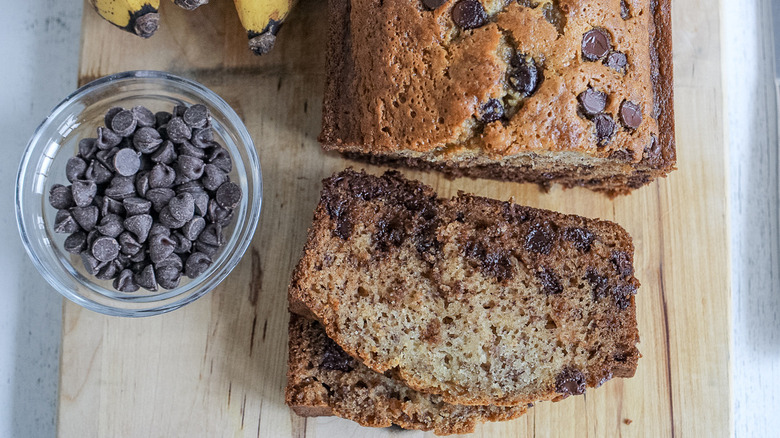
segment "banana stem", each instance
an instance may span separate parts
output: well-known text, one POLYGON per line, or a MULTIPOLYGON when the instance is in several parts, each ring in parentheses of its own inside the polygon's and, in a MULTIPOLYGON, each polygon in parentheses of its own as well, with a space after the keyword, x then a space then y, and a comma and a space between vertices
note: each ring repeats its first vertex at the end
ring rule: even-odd
POLYGON ((193 10, 203 5, 207 4, 210 0, 173 0, 176 5, 184 9, 189 10, 193 10))

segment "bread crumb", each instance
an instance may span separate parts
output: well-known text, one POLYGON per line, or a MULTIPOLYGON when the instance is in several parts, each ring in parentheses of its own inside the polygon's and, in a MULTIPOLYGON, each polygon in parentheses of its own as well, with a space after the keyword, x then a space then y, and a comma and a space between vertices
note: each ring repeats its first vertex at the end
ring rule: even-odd
POLYGON ((625 418, 623 421, 623 422, 625 425, 629 425, 634 421, 628 418, 625 418))

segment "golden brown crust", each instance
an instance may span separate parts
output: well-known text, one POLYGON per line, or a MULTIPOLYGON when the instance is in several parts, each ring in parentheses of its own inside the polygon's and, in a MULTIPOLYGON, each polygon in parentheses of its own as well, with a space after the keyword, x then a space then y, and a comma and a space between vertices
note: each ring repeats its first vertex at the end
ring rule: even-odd
POLYGON ((378 373, 390 372, 416 391, 438 394, 448 403, 507 406, 561 398, 599 385, 613 377, 632 377, 639 357, 634 295, 639 283, 633 275, 633 246, 630 236, 616 224, 545 211, 463 194, 449 200, 437 198, 433 189, 390 172, 380 178, 348 170, 327 179, 303 255, 293 275, 289 291, 291 309, 306 309, 323 324, 328 335, 350 354, 378 373))
POLYGON ((289 347, 288 380, 286 390, 286 403, 300 416, 326 416, 335 415, 351 420, 368 427, 386 427, 395 424, 407 429, 432 430, 439 435, 472 432, 476 424, 488 421, 504 421, 519 417, 526 412, 527 407, 462 406, 445 403, 439 397, 414 391, 393 379, 374 372, 348 356, 326 336, 324 331, 318 323, 292 314, 289 326, 289 347))
POLYGON ((674 169, 675 159, 669 0, 634 0, 627 2, 634 15, 626 21, 620 17, 620 0, 585 1, 581 0, 540 1, 537 8, 484 0, 492 21, 481 28, 460 32, 449 17, 454 0, 431 12, 413 0, 379 3, 360 0, 330 0, 332 22, 321 140, 324 148, 363 158, 443 171, 448 176, 471 176, 587 187, 613 194, 624 194, 674 169), (615 51, 627 54, 629 64, 625 74, 598 62, 582 61, 579 47, 583 33, 594 27, 607 29, 615 51), (507 84, 508 58, 519 52, 533 55, 543 67, 544 79, 534 95, 519 99, 507 84), (583 116, 576 96, 590 86, 610 94, 605 111, 617 122, 616 134, 607 144, 599 146, 594 123, 583 116), (501 99, 510 115, 504 121, 484 124, 479 119, 479 107, 489 99, 501 99), (637 129, 622 128, 618 116, 623 101, 638 102, 645 117, 637 129), (563 35, 542 17, 548 3, 565 12, 567 23, 563 35), (553 168, 545 161, 523 168, 523 156, 562 152, 553 168))

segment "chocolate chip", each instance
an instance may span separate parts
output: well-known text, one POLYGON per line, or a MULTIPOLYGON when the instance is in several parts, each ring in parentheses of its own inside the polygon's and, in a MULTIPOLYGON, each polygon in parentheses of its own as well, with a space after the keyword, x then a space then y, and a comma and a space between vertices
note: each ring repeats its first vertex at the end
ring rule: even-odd
POLYGON ((149 237, 149 254, 150 258, 153 263, 158 263, 172 254, 175 248, 175 242, 169 237, 162 234, 157 234, 149 237))
POLYGON ((148 127, 153 127, 156 122, 155 114, 145 107, 140 105, 132 108, 131 110, 137 122, 137 126, 142 129, 148 127))
POLYGON ((594 116, 604 111, 607 101, 607 94, 589 87, 577 97, 580 103, 580 108, 583 113, 588 116, 594 116))
POLYGON ((183 269, 183 263, 181 258, 177 254, 173 253, 168 256, 154 265, 158 268, 170 266, 180 271, 183 269))
POLYGON ((615 123, 611 116, 602 113, 595 116, 593 119, 595 126, 597 141, 598 146, 605 146, 612 138, 615 128, 615 123))
POLYGON ((86 234, 82 231, 76 231, 65 239, 64 245, 64 249, 68 252, 74 254, 79 254, 86 249, 87 245, 86 240, 86 234))
POLYGON ((121 107, 113 107, 108 110, 104 116, 104 122, 105 126, 110 126, 113 119, 115 115, 125 109, 121 107))
POLYGON ((128 198, 125 198, 122 202, 128 216, 132 216, 141 214, 145 214, 150 212, 152 206, 151 202, 145 199, 137 197, 132 197, 128 198))
POLYGON ((94 242, 97 238, 101 237, 101 235, 98 231, 93 229, 87 233, 86 240, 87 245, 87 249, 91 248, 94 242))
POLYGON ((206 226, 205 220, 201 217, 194 217, 184 225, 181 229, 184 236, 188 239, 192 241, 196 240, 206 226))
POLYGON ((178 157, 175 151, 175 148, 172 142, 167 140, 161 144, 155 152, 151 155, 151 159, 153 162, 165 164, 167 165, 173 163, 178 157))
POLYGON ((117 175, 112 178, 109 187, 105 189, 105 195, 118 200, 122 200, 126 198, 135 196, 136 194, 134 183, 134 178, 131 176, 117 175))
POLYGON ((169 188, 173 185, 176 175, 175 171, 170 167, 161 163, 157 163, 149 173, 149 184, 150 188, 169 188))
POLYGON ((162 111, 155 113, 156 126, 160 126, 165 125, 170 121, 173 116, 170 112, 162 111))
POLYGON ((86 207, 75 207, 70 210, 72 217, 84 231, 91 231, 97 223, 99 215, 99 209, 95 206, 90 205, 86 207))
POLYGON ((627 0, 622 0, 620 1, 621 13, 621 17, 623 20, 627 20, 631 18, 631 15, 629 7, 626 1, 627 0))
POLYGON ((109 129, 104 127, 97 127, 97 138, 95 144, 98 150, 108 150, 120 144, 122 140, 121 136, 109 129))
POLYGON ((135 130, 137 125, 137 121, 133 113, 127 110, 121 110, 113 117, 108 127, 118 135, 123 137, 131 135, 135 130))
POLYGON ((623 73, 625 73, 627 64, 627 59, 626 55, 620 52, 611 52, 607 57, 604 62, 604 64, 616 71, 623 73))
POLYGON ((232 160, 227 150, 220 147, 216 147, 211 153, 208 159, 208 162, 214 165, 222 170, 227 173, 230 173, 232 169, 232 160))
POLYGON ((213 140, 213 133, 212 129, 207 127, 208 128, 197 129, 193 130, 191 141, 192 145, 197 148, 204 149, 211 147, 213 140))
POLYGON ((193 249, 196 251, 201 252, 211 257, 215 257, 217 253, 219 249, 219 246, 210 245, 198 240, 193 243, 193 249))
POLYGON ((224 243, 224 239, 222 231, 222 227, 218 224, 211 223, 205 226, 205 227, 198 237, 198 241, 210 245, 218 247, 224 243))
POLYGON ((193 252, 188 258, 185 264, 184 269, 185 275, 190 278, 193 279, 201 275, 209 268, 212 263, 211 258, 206 254, 199 252, 193 252))
POLYGON ((503 117, 504 113, 504 108, 501 102, 497 99, 491 99, 481 106, 480 110, 480 120, 484 123, 491 123, 495 121, 499 120, 503 117))
POLYGON ((184 193, 189 193, 194 196, 200 193, 205 193, 203 184, 200 181, 196 180, 177 185, 174 189, 177 195, 184 193))
POLYGON ((91 160, 98 149, 96 143, 97 139, 93 138, 85 138, 80 141, 78 147, 78 154, 82 159, 87 160, 91 160))
POLYGON ((481 27, 487 23, 487 14, 482 4, 476 0, 461 0, 454 5, 451 11, 453 21, 458 26, 464 29, 471 29, 481 27))
POLYGON ((550 253, 556 238, 556 232, 548 221, 534 223, 527 233, 524 244, 526 250, 529 251, 546 255, 550 253))
POLYGON ((69 159, 66 165, 66 176, 68 181, 72 182, 79 179, 82 179, 86 170, 88 166, 86 162, 82 159, 76 156, 69 158, 69 159))
POLYGON ((595 28, 588 31, 583 35, 582 44, 582 54, 584 59, 588 61, 596 61, 604 57, 611 49, 611 45, 608 34, 602 29, 595 28))
POLYGON ((76 205, 73 198, 71 187, 67 187, 60 184, 54 184, 49 191, 49 204, 56 209, 65 209, 70 208, 76 205))
POLYGON ((586 253, 591 250, 591 246, 595 238, 593 233, 583 228, 575 227, 570 227, 563 230, 563 239, 573 243, 576 248, 582 252, 586 253))
POLYGON ((175 105, 173 108, 172 113, 174 117, 182 117, 187 108, 185 105, 175 105))
POLYGON ((660 143, 655 135, 651 135, 651 140, 649 144, 645 148, 643 154, 643 159, 648 161, 650 163, 658 163, 662 158, 662 153, 660 143))
POLYGON ((134 277, 132 270, 128 269, 123 269, 119 274, 114 281, 113 284, 114 289, 123 292, 131 293, 139 290, 140 286, 135 282, 134 277))
POLYGON ((530 97, 537 90, 541 80, 540 72, 533 59, 522 54, 519 54, 512 59, 510 64, 513 68, 509 72, 508 80, 511 86, 526 97, 530 97))
POLYGON ((579 395, 584 393, 586 389, 586 380, 584 374, 578 369, 574 367, 565 367, 556 378, 556 392, 565 396, 574 395, 579 395))
POLYGON ((150 291, 157 291, 157 282, 154 271, 154 265, 148 264, 143 267, 138 273, 134 275, 134 280, 139 286, 144 288, 150 291))
POLYGON ((199 179, 203 175, 204 169, 204 164, 202 160, 188 155, 180 155, 177 164, 177 169, 180 174, 191 180, 199 179))
POLYGON ((613 287, 611 292, 615 302, 615 304, 619 309, 624 310, 630 306, 631 302, 631 298, 636 292, 636 287, 631 284, 619 284, 613 287))
POLYGON ((99 224, 94 228, 103 235, 113 238, 117 237, 124 231, 123 222, 122 218, 115 214, 108 214, 101 219, 99 224))
POLYGON ((171 199, 168 205, 172 216, 178 220, 187 222, 193 218, 194 212, 194 197, 189 193, 186 192, 171 199))
POLYGON ((110 169, 95 159, 91 161, 89 166, 85 172, 84 179, 93 181, 97 184, 103 184, 110 181, 114 176, 110 169))
POLYGON ((618 274, 624 279, 629 277, 633 275, 634 269, 632 263, 631 258, 627 252, 621 251, 616 250, 611 252, 610 260, 613 264, 618 274))
POLYGON ((92 202, 97 192, 97 184, 93 181, 75 180, 71 188, 72 198, 76 206, 83 207, 89 206, 92 202))
POLYGON ((241 189, 237 184, 230 182, 226 182, 219 187, 215 195, 215 199, 220 206, 227 209, 234 209, 239 205, 242 195, 241 189))
POLYGON ((105 236, 97 238, 92 245, 91 250, 93 257, 102 262, 107 262, 115 259, 119 253, 120 247, 119 243, 113 238, 105 236))
POLYGON ((114 261, 108 262, 99 270, 95 277, 101 280, 109 280, 113 279, 118 275, 121 270, 118 264, 114 261))
POLYGON ((189 253, 191 250, 192 244, 191 240, 186 238, 181 232, 175 232, 171 234, 171 238, 175 243, 174 254, 182 254, 189 253))
POLYGON ((124 148, 117 152, 113 161, 114 167, 118 174, 125 176, 135 175, 141 167, 141 162, 139 153, 132 149, 128 148, 124 148))
POLYGON ((134 148, 138 151, 145 154, 150 154, 156 151, 163 141, 157 130, 152 127, 143 127, 136 131, 132 140, 134 148))
POLYGON ((91 255, 90 251, 83 251, 80 255, 84 266, 86 271, 91 275, 95 275, 108 263, 104 262, 101 262, 91 255))
POLYGON ((427 9, 432 10, 433 10, 441 6, 445 3, 446 3, 446 0, 422 0, 422 2, 427 9))
POLYGON ((132 232, 128 231, 124 231, 119 235, 117 239, 120 245, 120 252, 127 255, 131 256, 136 254, 140 251, 142 246, 134 236, 132 232))
POLYGON ((113 163, 113 158, 115 155, 122 147, 118 146, 113 148, 96 152, 95 159, 100 163, 107 169, 112 172, 114 172, 113 163))
POLYGON ((187 156, 192 157, 203 160, 206 156, 206 152, 202 149, 195 146, 189 141, 184 140, 176 145, 176 151, 179 156, 187 156))
POLYGON ((567 16, 561 8, 557 0, 552 2, 548 3, 543 6, 542 13, 545 19, 556 28, 557 32, 561 35, 563 35, 567 21, 567 16))
POLYGON ((196 104, 191 106, 185 110, 182 116, 183 121, 188 125, 193 128, 202 128, 208 124, 209 115, 209 111, 205 105, 201 104, 196 104))
POLYGON ((145 244, 141 245, 141 249, 135 254, 130 256, 130 260, 135 263, 149 263, 147 251, 147 246, 148 245, 145 244))
POLYGON ((640 106, 633 102, 629 101, 624 101, 621 105, 619 112, 621 122, 627 129, 637 129, 641 125, 642 119, 642 111, 640 106))
POLYGON ((190 139, 192 132, 190 127, 184 122, 182 118, 178 117, 174 117, 168 122, 166 130, 168 137, 171 141, 175 143, 179 143, 190 139))
POLYGON ((181 277, 181 269, 177 270, 174 266, 164 266, 159 268, 155 268, 155 274, 158 284, 162 287, 166 289, 175 289, 179 284, 181 277))
POLYGON ((171 232, 170 228, 165 226, 158 222, 157 222, 152 225, 148 235, 152 236, 160 234, 167 236, 170 236, 171 232))
POLYGON ((152 216, 148 214, 141 214, 128 217, 124 220, 124 224, 125 228, 136 236, 136 239, 140 244, 146 241, 149 235, 150 230, 152 226, 153 220, 152 216))
POLYGON ((322 360, 318 367, 327 370, 334 371, 349 372, 353 370, 354 361, 352 357, 345 353, 341 347, 332 340, 326 337, 323 347, 322 354, 322 360))
POLYGON ((228 175, 216 166, 212 164, 205 164, 203 175, 201 180, 202 184, 202 187, 208 190, 213 191, 217 190, 220 186, 228 180, 228 175))
POLYGON ((173 228, 173 229, 182 227, 186 222, 186 220, 181 220, 174 217, 169 206, 165 206, 159 213, 158 219, 161 224, 169 228, 173 228))
POLYGON ((535 273, 536 278, 541 282, 543 291, 548 295, 552 295, 559 294, 563 292, 563 287, 561 286, 559 278, 552 269, 543 266, 540 270, 535 273))
MULTIPOLYGON (((195 203, 195 214, 202 216, 206 216, 209 212, 209 206, 212 201, 207 193, 203 192, 195 193, 193 195, 195 203)), ((227 211, 226 217, 230 215, 227 211)))
POLYGON ((587 267, 585 278, 591 286, 593 300, 596 301, 608 295, 607 294, 608 286, 609 286, 608 279, 604 276, 600 275, 597 270, 593 267, 587 267))

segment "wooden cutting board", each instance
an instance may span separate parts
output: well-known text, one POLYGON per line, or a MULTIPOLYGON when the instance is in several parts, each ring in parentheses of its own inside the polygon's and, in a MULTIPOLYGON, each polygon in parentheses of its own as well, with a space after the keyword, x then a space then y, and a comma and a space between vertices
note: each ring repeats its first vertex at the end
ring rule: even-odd
MULTIPOLYGON (((327 22, 324 1, 302 0, 283 28, 278 45, 270 55, 255 58, 245 48, 245 38, 230 0, 215 0, 194 12, 187 12, 163 1, 161 29, 151 40, 140 40, 105 23, 85 5, 79 78, 81 84, 107 74, 134 69, 162 69, 200 81, 224 97, 247 123, 261 158, 265 189, 260 226, 243 261, 219 288, 186 308, 161 316, 142 319, 109 318, 65 302, 64 311, 58 434, 62 437, 180 437, 257 436, 272 437, 397 436, 398 429, 367 429, 337 418, 303 419, 284 406, 287 337, 286 286, 301 250, 323 178, 347 166, 365 167, 321 151, 316 140, 320 125, 327 22)), ((611 200, 583 189, 539 191, 536 186, 467 179, 447 180, 434 173, 402 171, 437 188, 443 196, 462 190, 500 199, 512 197, 527 205, 616 221, 633 235, 636 247, 636 275, 642 283, 637 299, 642 358, 634 379, 615 379, 581 397, 572 397, 560 403, 540 403, 519 420, 480 426, 474 436, 492 437, 731 436, 732 424, 730 377, 730 281, 728 208, 718 1, 688 0, 674 3, 675 82, 679 171, 626 197, 611 200)))

